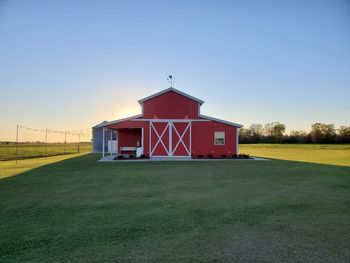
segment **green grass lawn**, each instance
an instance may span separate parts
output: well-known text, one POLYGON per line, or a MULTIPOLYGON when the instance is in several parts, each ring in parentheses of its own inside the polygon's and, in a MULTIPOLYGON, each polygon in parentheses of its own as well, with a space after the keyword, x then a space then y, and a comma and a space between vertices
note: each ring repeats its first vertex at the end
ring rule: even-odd
POLYGON ((243 144, 239 146, 240 153, 249 153, 250 155, 277 159, 288 160, 327 164, 350 166, 350 144, 342 144, 338 145, 334 144, 327 145, 313 144, 243 144))
POLYGON ((350 262, 350 167, 278 160, 266 161, 156 162, 128 163, 97 163, 98 155, 90 154, 34 168, 15 176, 0 180, 0 262, 194 262, 350 262))
POLYGON ((83 155, 81 154, 67 154, 65 155, 61 155, 53 156, 42 158, 34 158, 22 160, 18 160, 17 165, 15 160, 7 161, 0 161, 0 180, 4 178, 16 175, 42 166, 54 163, 79 156, 83 155))
MULTIPOLYGON (((91 143, 67 143, 66 145, 63 143, 48 143, 45 147, 45 143, 19 143, 17 146, 17 155, 18 159, 26 159, 42 157, 47 156, 53 156, 69 154, 91 152, 91 143)), ((12 160, 16 160, 16 144, 13 143, 9 144, 0 144, 0 161, 12 160)))

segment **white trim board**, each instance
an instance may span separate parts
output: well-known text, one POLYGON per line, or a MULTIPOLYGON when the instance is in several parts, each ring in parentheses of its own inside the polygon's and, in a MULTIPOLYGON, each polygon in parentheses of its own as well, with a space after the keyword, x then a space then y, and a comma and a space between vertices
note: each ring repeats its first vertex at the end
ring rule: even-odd
POLYGON ((137 114, 139 115, 136 115, 120 119, 112 121, 105 121, 93 127, 94 128, 104 127, 110 125, 125 121, 132 120, 136 118, 142 117, 144 115, 140 114, 137 114))

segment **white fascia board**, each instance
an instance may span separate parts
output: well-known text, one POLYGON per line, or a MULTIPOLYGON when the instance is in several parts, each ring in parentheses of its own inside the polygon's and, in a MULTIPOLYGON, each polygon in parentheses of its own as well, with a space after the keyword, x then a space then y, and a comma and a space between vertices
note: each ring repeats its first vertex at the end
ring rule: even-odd
POLYGON ((105 123, 108 123, 108 121, 104 121, 100 123, 92 127, 92 128, 96 128, 103 127, 105 123))
POLYGON ((208 116, 200 114, 199 117, 201 117, 209 120, 214 121, 225 124, 236 127, 241 128, 243 127, 243 125, 227 121, 223 120, 208 116))
POLYGON ((141 114, 137 114, 139 115, 136 115, 128 117, 121 119, 116 120, 107 122, 107 121, 101 123, 93 127, 94 128, 104 127, 109 125, 114 124, 125 121, 132 120, 136 118, 142 117, 143 115, 141 114))
POLYGON ((201 119, 135 119, 131 121, 142 121, 159 122, 207 122, 211 120, 201 119))
POLYGON ((142 104, 142 103, 149 100, 153 98, 161 95, 166 93, 170 91, 172 91, 188 98, 197 102, 201 105, 205 102, 204 101, 194 97, 190 95, 176 89, 171 87, 172 88, 169 88, 154 94, 144 98, 138 101, 141 106, 142 104))

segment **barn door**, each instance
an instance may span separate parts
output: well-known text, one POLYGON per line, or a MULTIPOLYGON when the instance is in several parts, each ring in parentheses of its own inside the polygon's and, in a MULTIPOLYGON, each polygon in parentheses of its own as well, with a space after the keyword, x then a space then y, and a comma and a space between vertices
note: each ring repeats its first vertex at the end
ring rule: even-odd
POLYGON ((191 156, 191 122, 150 122, 150 156, 157 157, 187 157, 191 156))
POLYGON ((171 146, 171 155, 179 157, 180 156, 186 157, 191 155, 191 122, 173 122, 172 125, 171 131, 172 135, 171 146))
POLYGON ((169 156, 171 155, 169 147, 170 123, 168 122, 150 122, 150 156, 169 156))

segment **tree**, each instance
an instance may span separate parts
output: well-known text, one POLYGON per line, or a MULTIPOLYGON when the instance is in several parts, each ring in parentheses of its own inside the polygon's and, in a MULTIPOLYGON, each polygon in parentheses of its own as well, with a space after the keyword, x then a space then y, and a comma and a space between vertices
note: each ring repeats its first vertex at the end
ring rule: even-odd
POLYGON ((288 136, 287 142, 292 143, 305 143, 309 142, 309 138, 308 134, 305 131, 299 130, 300 131, 294 130, 290 132, 288 136))
POLYGON ((265 126, 264 131, 267 138, 266 138, 268 142, 273 142, 277 143, 282 141, 284 132, 286 128, 285 125, 279 122, 273 122, 271 123, 267 123, 265 126))
POLYGON ((260 124, 252 124, 246 129, 243 128, 239 129, 239 139, 241 143, 258 143, 262 142, 264 134, 263 133, 263 126, 260 124))
POLYGON ((343 143, 350 143, 350 126, 346 127, 348 126, 341 126, 337 131, 337 141, 343 143))
POLYGON ((251 143, 250 141, 250 137, 249 134, 248 129, 240 128, 238 134, 239 132, 239 139, 240 143, 251 143))
POLYGON ((319 123, 315 123, 311 125, 311 134, 310 132, 311 138, 313 143, 331 143, 335 141, 336 137, 336 133, 335 128, 333 124, 325 124, 319 123))
POLYGON ((300 130, 295 130, 291 131, 288 135, 284 135, 286 129, 285 125, 279 122, 272 122, 268 123, 264 126, 260 124, 251 124, 248 128, 244 129, 243 128, 239 129, 239 139, 241 143, 301 143, 332 143, 336 142, 343 143, 350 143, 350 126, 342 126, 336 130, 333 124, 317 123, 312 124, 310 133, 300 130))
POLYGON ((252 142, 257 143, 261 142, 262 141, 263 133, 263 126, 260 124, 251 124, 248 129, 248 133, 252 142))

